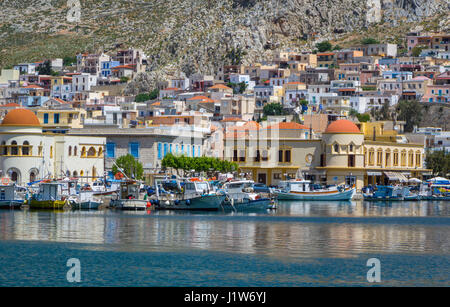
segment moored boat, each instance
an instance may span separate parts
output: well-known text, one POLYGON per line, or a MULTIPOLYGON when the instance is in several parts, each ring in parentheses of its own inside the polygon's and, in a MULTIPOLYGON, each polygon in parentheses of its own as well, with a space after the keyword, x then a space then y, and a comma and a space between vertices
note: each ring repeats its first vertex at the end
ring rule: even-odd
MULTIPOLYGON (((364 200, 369 201, 400 201, 405 200, 405 197, 408 197, 410 188, 409 187, 383 186, 375 186, 375 190, 371 193, 363 193, 364 200)), ((413 200, 411 196, 411 198, 406 200, 413 200)))
POLYGON ((40 184, 38 193, 33 195, 27 202, 27 205, 32 209, 71 209, 71 202, 68 195, 63 195, 63 184, 59 182, 46 182, 40 184))
POLYGON ((7 185, 0 185, 0 209, 19 209, 24 203, 24 198, 20 197, 17 192, 15 183, 9 185, 9 180, 7 185))
POLYGON ((239 180, 225 183, 223 187, 224 193, 226 194, 226 198, 222 204, 222 209, 225 211, 231 210, 234 211, 257 211, 262 210, 273 209, 273 199, 269 197, 263 197, 260 193, 255 193, 253 188, 254 182, 250 180, 239 180))
POLYGON ((111 199, 109 207, 122 210, 145 210, 150 208, 151 206, 150 202, 144 197, 141 196, 140 189, 140 184, 136 181, 127 179, 122 181, 120 185, 120 190, 115 193, 116 195, 111 199))
POLYGON ((280 184, 280 190, 276 193, 278 197, 278 200, 290 200, 313 201, 350 201, 353 197, 356 191, 355 187, 337 187, 314 189, 310 181, 306 180, 298 179, 297 180, 281 181, 280 184))
POLYGON ((162 181, 156 181, 156 191, 155 195, 151 201, 151 203, 155 204, 155 208, 159 210, 179 210, 202 211, 218 211, 226 195, 215 192, 209 182, 203 181, 188 181, 181 182, 178 180, 162 181))

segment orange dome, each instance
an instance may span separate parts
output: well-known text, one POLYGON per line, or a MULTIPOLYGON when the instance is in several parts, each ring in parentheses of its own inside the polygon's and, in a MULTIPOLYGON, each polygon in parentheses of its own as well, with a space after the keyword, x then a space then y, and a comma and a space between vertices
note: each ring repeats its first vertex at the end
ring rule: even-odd
POLYGON ((4 118, 1 125, 4 126, 28 126, 37 127, 41 126, 38 117, 31 111, 27 109, 16 109, 9 111, 7 114, 4 118))
POLYGON ((348 120, 342 119, 343 120, 338 120, 331 123, 327 128, 325 132, 326 133, 361 133, 360 129, 352 122, 348 120))

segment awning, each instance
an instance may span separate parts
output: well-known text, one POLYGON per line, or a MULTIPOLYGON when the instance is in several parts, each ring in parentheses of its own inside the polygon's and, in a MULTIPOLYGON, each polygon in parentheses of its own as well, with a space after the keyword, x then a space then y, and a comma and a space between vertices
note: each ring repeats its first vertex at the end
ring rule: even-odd
POLYGON ((408 182, 408 180, 402 173, 398 172, 384 172, 386 176, 387 176, 390 181, 397 181, 404 182, 408 182))
POLYGON ((367 172, 367 175, 370 176, 382 176, 382 173, 380 172, 367 172))
POLYGON ((398 173, 396 174, 400 181, 403 182, 408 182, 408 178, 402 173, 398 173))

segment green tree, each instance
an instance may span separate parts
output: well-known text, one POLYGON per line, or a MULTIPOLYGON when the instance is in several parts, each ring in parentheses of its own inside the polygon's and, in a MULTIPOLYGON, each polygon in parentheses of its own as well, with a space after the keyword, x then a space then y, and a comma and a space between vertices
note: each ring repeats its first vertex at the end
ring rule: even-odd
POLYGON ((422 120, 423 116, 423 107, 418 100, 414 100, 410 101, 402 100, 398 102, 396 110, 398 115, 397 118, 399 120, 406 121, 405 129, 404 127, 405 132, 412 132, 414 127, 419 125, 422 120))
POLYGON ((379 44, 379 41, 373 38, 365 38, 361 40, 361 43, 364 45, 375 44, 379 44))
POLYGON ((37 72, 38 70, 39 75, 52 75, 51 64, 49 60, 46 60, 45 62, 37 67, 37 72))
POLYGON ((328 41, 323 41, 325 42, 321 42, 316 44, 316 48, 317 48, 319 52, 324 52, 333 50, 332 49, 332 44, 328 41))
POLYGON ((63 59, 63 65, 66 66, 70 66, 77 62, 77 57, 75 56, 65 56, 63 59))
POLYGON ((127 177, 132 178, 139 180, 143 178, 143 174, 144 172, 142 163, 135 159, 133 155, 129 154, 127 154, 127 155, 119 157, 116 161, 116 162, 112 169, 113 173, 116 174, 120 171, 118 167, 120 167, 123 171, 127 177))
POLYGON ((140 93, 142 94, 138 94, 135 99, 135 102, 143 102, 151 100, 150 97, 150 95, 146 93, 140 93))
POLYGON ((124 76, 120 78, 120 82, 123 83, 127 83, 129 81, 129 77, 124 76))
POLYGON ((411 55, 414 57, 419 57, 423 49, 424 49, 426 48, 422 47, 417 46, 415 47, 411 50, 411 55))
POLYGON ((247 54, 247 52, 241 48, 239 47, 235 48, 233 48, 227 52, 226 57, 227 58, 228 58, 232 66, 233 65, 239 65, 242 63, 243 59, 247 54))
POLYGON ((367 113, 359 114, 359 112, 356 116, 360 122, 366 122, 370 121, 371 116, 369 116, 371 115, 367 113))
POLYGON ((159 96, 159 89, 155 89, 149 93, 149 100, 153 100, 158 98, 159 96))
POLYGON ((269 103, 264 106, 263 111, 264 117, 271 116, 276 116, 285 115, 285 113, 281 104, 277 103, 269 103))
POLYGON ((427 151, 425 160, 426 164, 426 167, 433 170, 433 175, 438 176, 446 177, 449 175, 450 171, 450 153, 445 151, 446 150, 441 150, 437 151, 432 151, 434 152, 427 151))

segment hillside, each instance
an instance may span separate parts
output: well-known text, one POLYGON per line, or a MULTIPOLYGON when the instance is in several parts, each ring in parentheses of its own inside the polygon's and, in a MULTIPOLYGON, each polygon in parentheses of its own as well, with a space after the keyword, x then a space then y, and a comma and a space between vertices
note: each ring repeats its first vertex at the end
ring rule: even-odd
POLYGON ((0 5, 0 66, 6 67, 18 62, 40 60, 44 58, 62 57, 84 51, 107 51, 130 46, 143 48, 151 58, 152 71, 163 73, 181 71, 190 74, 196 72, 213 73, 216 67, 225 61, 225 55, 235 47, 246 51, 244 62, 267 58, 275 50, 284 46, 307 51, 319 40, 329 39, 343 47, 356 43, 363 37, 375 37, 382 41, 401 43, 400 37, 415 27, 421 27, 425 30, 448 30, 450 2, 446 0, 284 0, 129 0, 81 0, 81 22, 72 24, 66 20, 68 9, 67 0, 3 0, 0 5))

